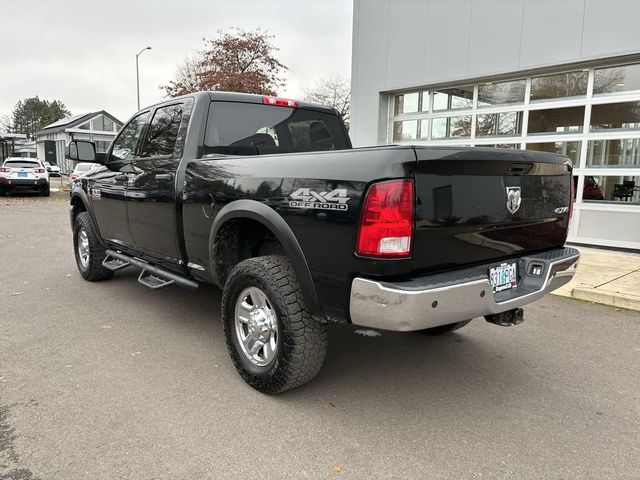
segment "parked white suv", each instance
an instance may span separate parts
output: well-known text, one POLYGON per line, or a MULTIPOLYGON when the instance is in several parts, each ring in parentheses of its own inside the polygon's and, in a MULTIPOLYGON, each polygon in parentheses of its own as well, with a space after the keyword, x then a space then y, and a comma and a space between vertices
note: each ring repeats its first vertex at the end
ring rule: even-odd
POLYGON ((5 195, 13 191, 24 190, 38 191, 44 196, 50 196, 50 184, 49 175, 45 167, 41 161, 35 158, 8 157, 2 164, 0 168, 0 195, 5 195))

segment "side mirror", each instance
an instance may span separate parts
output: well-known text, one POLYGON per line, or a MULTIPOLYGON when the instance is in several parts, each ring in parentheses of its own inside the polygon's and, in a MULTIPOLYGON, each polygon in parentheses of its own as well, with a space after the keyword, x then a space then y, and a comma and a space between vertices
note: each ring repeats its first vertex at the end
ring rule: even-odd
POLYGON ((73 140, 66 146, 66 158, 73 161, 96 163, 104 163, 104 155, 97 156, 95 144, 93 142, 80 140, 73 140))

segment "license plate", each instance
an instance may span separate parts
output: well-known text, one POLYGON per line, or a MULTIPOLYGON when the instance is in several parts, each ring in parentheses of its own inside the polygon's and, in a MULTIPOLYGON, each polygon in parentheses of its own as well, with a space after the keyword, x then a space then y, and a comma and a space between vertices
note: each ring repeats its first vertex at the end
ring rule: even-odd
POLYGON ((514 288, 517 286, 517 265, 514 261, 510 263, 504 263, 498 266, 489 269, 489 278, 493 293, 495 293, 514 288))
POLYGON ((27 172, 18 172, 18 177, 27 177, 27 172))

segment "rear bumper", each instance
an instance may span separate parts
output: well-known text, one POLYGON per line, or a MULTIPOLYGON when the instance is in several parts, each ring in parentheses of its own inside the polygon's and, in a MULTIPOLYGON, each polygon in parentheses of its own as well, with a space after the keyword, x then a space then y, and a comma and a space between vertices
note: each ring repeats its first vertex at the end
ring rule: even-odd
POLYGON ((45 178, 36 179, 22 178, 2 178, 0 181, 0 185, 3 185, 7 188, 11 188, 15 187, 20 188, 36 188, 45 186, 50 182, 45 178))
POLYGON ((499 313, 528 304, 567 283, 573 278, 579 261, 580 253, 575 249, 566 247, 538 254, 518 258, 519 283, 516 288, 498 293, 492 293, 487 273, 490 266, 495 267, 496 263, 394 283, 358 278, 353 279, 350 300, 350 315, 353 324, 367 327, 398 331, 420 330, 491 314, 499 313), (534 276, 529 273, 533 265, 542 266, 542 275, 534 276))

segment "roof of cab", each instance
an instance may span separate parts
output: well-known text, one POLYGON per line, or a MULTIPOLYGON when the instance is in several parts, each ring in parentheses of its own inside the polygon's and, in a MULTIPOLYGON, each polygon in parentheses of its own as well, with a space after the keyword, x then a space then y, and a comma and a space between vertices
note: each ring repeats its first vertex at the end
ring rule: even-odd
MULTIPOLYGON (((197 99, 208 96, 211 101, 217 101, 262 104, 265 95, 234 92, 208 91, 201 91, 169 99, 144 108, 146 109, 169 103, 173 101, 189 97, 197 99)), ((321 111, 332 114, 338 114, 334 108, 315 103, 292 99, 297 103, 299 108, 309 109, 321 111)))

